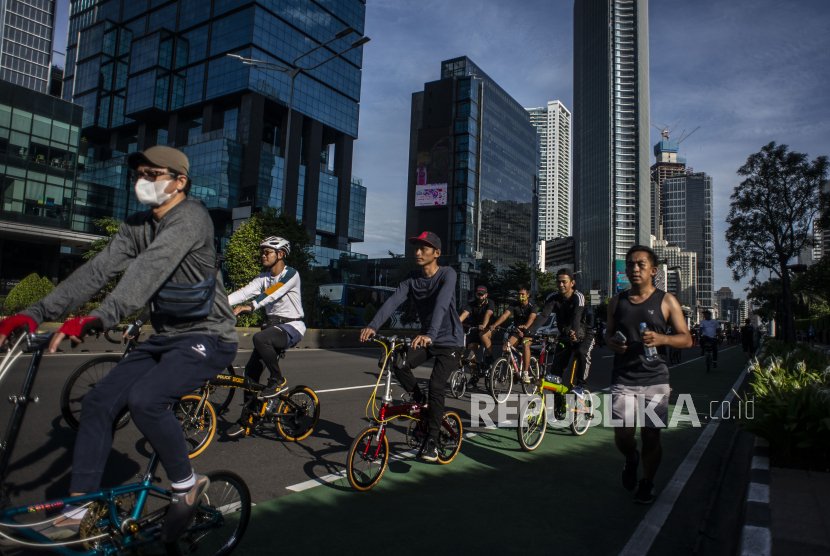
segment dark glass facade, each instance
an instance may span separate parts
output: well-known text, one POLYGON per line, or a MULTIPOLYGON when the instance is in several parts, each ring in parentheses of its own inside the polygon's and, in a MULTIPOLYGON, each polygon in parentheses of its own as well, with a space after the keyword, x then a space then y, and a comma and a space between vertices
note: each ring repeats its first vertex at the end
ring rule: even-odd
MULTIPOLYGON (((363 218, 357 218, 351 174, 353 142, 357 137, 361 79, 362 47, 353 50, 315 70, 296 77, 290 137, 286 137, 290 80, 286 74, 247 66, 227 53, 290 66, 295 58, 326 41, 348 25, 363 33, 366 4, 361 0, 73 0, 71 10, 63 97, 83 106, 82 134, 96 145, 93 168, 85 174, 92 186, 132 191, 123 167, 127 153, 161 144, 181 149, 190 158, 194 196, 204 201, 214 219, 218 248, 224 247, 231 232, 231 210, 237 207, 278 207, 302 220, 321 248, 350 253, 352 241, 363 241, 363 218), (286 146, 291 158, 285 161, 286 146)), ((360 35, 352 34, 318 50, 300 62, 312 66, 347 48, 360 35)), ((112 206, 109 212, 119 219, 142 207, 128 194, 126 202, 112 206)))
POLYGON ((576 0, 574 7, 574 116, 573 138, 574 228, 578 268, 582 273, 577 287, 594 289, 595 281, 605 293, 613 293, 615 287, 614 274, 617 260, 624 260, 626 251, 634 244, 649 245, 651 226, 651 193, 648 154, 649 126, 648 1, 644 0, 576 0))
MULTIPOLYGON (((83 109, 49 95, 0 80, 0 223, 0 295, 6 294, 14 282, 34 271, 55 281, 63 278, 72 269, 77 258, 72 249, 84 247, 96 238, 92 223, 87 218, 91 206, 97 202, 98 196, 91 193, 82 179, 89 160, 88 145, 80 140, 83 109)), ((117 200, 109 199, 109 206, 117 204, 117 200)))
POLYGON ((531 263, 533 255, 533 201, 534 181, 537 175, 538 145, 537 133, 524 109, 466 56, 442 62, 441 80, 425 84, 425 91, 413 94, 407 214, 407 238, 429 229, 438 234, 444 245, 443 253, 473 260, 487 260, 504 266, 522 260, 531 263))

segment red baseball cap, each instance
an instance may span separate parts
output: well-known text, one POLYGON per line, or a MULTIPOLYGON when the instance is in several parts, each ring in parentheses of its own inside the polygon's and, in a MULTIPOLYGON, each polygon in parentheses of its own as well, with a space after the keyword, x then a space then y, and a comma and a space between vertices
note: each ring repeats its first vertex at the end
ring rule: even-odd
POLYGON ((440 238, 435 233, 427 231, 423 231, 419 236, 409 238, 408 241, 411 244, 421 243, 425 243, 431 246, 436 249, 441 250, 442 246, 440 238))

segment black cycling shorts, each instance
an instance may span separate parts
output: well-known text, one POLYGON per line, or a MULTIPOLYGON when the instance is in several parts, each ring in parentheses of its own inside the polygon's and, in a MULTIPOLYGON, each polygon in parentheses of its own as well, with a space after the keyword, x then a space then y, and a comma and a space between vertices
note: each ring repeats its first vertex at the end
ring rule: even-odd
POLYGON ((469 330, 469 331, 466 337, 466 346, 473 344, 480 344, 481 340, 480 338, 482 331, 477 328, 473 328, 469 330))
POLYGON ((518 342, 518 345, 522 345, 525 343, 532 341, 532 335, 530 335, 525 332, 522 338, 517 331, 511 331, 509 337, 512 338, 517 338, 518 342))

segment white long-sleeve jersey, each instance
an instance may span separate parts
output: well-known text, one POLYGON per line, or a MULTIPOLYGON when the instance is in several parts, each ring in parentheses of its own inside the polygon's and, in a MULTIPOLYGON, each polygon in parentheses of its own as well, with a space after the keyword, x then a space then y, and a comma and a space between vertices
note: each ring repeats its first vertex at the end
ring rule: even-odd
MULTIPOLYGON (((304 318, 301 297, 301 283, 299 273, 291 267, 287 267, 276 277, 267 271, 259 275, 249 284, 229 295, 229 301, 232 306, 240 304, 250 299, 255 298, 252 304, 255 309, 265 307, 267 315, 272 317, 293 318, 299 319, 304 318)), ((286 322, 286 326, 291 326, 303 336, 307 328, 303 321, 286 322)))

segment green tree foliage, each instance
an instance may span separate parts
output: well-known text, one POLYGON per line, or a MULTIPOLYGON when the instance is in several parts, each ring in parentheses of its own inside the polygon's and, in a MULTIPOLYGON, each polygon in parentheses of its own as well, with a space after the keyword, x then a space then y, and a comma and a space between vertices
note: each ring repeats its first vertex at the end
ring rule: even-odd
POLYGON ((106 248, 110 241, 117 233, 122 222, 111 217, 104 217, 93 222, 97 228, 104 232, 105 237, 92 242, 91 247, 83 256, 84 260, 89 260, 106 248))
POLYGON ((781 303, 782 288, 780 279, 776 278, 754 284, 747 293, 747 302, 753 308, 753 312, 760 317, 763 322, 770 322, 775 318, 778 308, 781 303))
POLYGON ((536 301, 540 309, 548 295, 558 290, 555 272, 546 272, 535 270, 536 278, 538 283, 539 289, 536 301))
POLYGON ((824 257, 815 264, 808 267, 807 271, 799 275, 793 282, 793 290, 796 295, 803 296, 804 300, 819 305, 823 302, 826 303, 830 302, 830 257, 824 257))
MULTIPOLYGON (((770 270, 781 279, 782 301, 778 314, 783 341, 795 342, 795 334, 791 276, 786 266, 803 248, 812 246, 813 241, 809 236, 811 228, 820 215, 820 208, 825 205, 826 196, 820 189, 827 177, 829 164, 827 157, 821 156, 810 162, 806 154, 789 151, 787 146, 771 142, 750 157, 737 173, 745 178, 735 189, 731 197, 730 211, 726 220, 729 225, 726 235, 730 250, 727 263, 732 270, 733 278, 737 281, 751 274, 754 281, 762 270, 770 270)), ((822 222, 819 227, 826 227, 827 222, 822 222)), ((830 213, 824 219, 830 219, 830 213)))
POLYGON ((54 286, 48 278, 44 277, 40 278, 37 274, 32 273, 19 282, 11 291, 6 298, 4 310, 9 314, 15 314, 23 310, 43 298, 54 290, 54 286))

